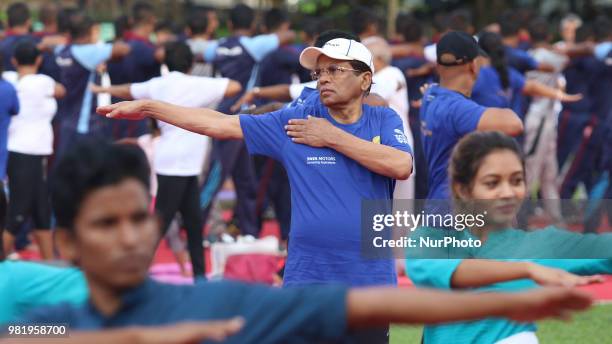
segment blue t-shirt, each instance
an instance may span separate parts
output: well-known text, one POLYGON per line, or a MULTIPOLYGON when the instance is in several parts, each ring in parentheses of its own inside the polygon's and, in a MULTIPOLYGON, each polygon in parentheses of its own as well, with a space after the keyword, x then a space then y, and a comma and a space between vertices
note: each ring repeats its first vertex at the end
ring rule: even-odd
POLYGON ((204 321, 221 320, 239 316, 245 318, 245 325, 237 335, 229 338, 223 343, 311 343, 323 340, 333 340, 341 338, 346 331, 347 324, 346 299, 347 290, 343 287, 334 286, 282 289, 227 281, 215 282, 206 282, 192 286, 163 284, 147 279, 143 284, 125 293, 122 298, 122 305, 114 315, 106 316, 102 314, 90 302, 80 308, 64 304, 59 306, 43 308, 28 315, 23 322, 28 324, 55 323, 64 323, 69 325, 71 330, 91 330, 108 329, 131 326, 155 326, 171 324, 183 321, 204 321))
POLYGON ((374 199, 391 199, 395 180, 372 172, 357 162, 330 148, 317 148, 292 142, 283 129, 290 119, 305 119, 308 115, 324 118, 343 130, 361 139, 387 145, 411 154, 411 150, 403 133, 403 126, 400 118, 391 108, 363 106, 363 116, 354 124, 340 124, 330 116, 326 107, 320 102, 307 102, 302 106, 287 108, 271 113, 257 116, 241 115, 240 122, 249 153, 269 156, 281 162, 287 171, 291 187, 291 226, 287 261, 285 269, 284 282, 286 286, 335 282, 353 285, 372 285, 395 284, 396 278, 393 260, 369 260, 362 258, 360 251, 361 243, 361 200, 374 199))
POLYGON ((319 94, 318 90, 316 88, 304 87, 302 91, 298 97, 287 105, 288 108, 296 107, 297 106, 301 106, 305 104, 309 104, 313 105, 318 103, 320 101, 319 94))
POLYGON ((472 91, 471 99, 482 106, 488 107, 509 108, 519 115, 522 111, 521 106, 522 94, 525 84, 525 77, 513 68, 508 68, 509 85, 507 89, 503 89, 499 75, 496 69, 491 66, 487 66, 481 68, 477 79, 472 91))
POLYGON ((8 157, 8 150, 7 146, 8 134, 8 128, 11 116, 16 115, 19 111, 19 102, 16 91, 12 84, 0 78, 0 181, 4 180, 6 176, 6 169, 8 157))
POLYGON ((424 151, 428 165, 429 176, 428 177, 430 189, 427 199, 448 199, 450 195, 448 184, 449 184, 447 171, 450 157, 453 148, 458 141, 465 135, 476 130, 481 117, 486 108, 457 92, 449 90, 438 85, 433 85, 426 92, 423 98, 420 114, 421 118, 423 143, 424 151))
POLYGON ((528 71, 534 70, 538 68, 538 62, 531 56, 525 51, 517 48, 513 48, 509 46, 505 46, 506 60, 509 66, 513 67, 521 73, 524 74, 528 71))

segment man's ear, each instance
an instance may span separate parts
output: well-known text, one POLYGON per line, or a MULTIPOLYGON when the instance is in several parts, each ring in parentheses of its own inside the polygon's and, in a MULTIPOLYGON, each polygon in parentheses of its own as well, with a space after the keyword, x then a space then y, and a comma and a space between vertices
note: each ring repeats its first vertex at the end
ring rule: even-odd
POLYGON ((79 260, 79 256, 75 236, 75 232, 62 227, 56 229, 55 234, 55 240, 56 246, 61 258, 69 261, 74 263, 79 260))
POLYGON ((361 86, 362 92, 364 92, 368 90, 368 88, 370 88, 373 82, 372 79, 372 74, 371 72, 367 72, 362 74, 364 75, 363 81, 361 86))

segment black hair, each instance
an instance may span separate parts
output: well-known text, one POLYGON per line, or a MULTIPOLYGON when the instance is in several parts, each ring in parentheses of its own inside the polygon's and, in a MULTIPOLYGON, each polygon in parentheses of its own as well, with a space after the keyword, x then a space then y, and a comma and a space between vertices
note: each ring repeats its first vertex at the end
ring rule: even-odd
POLYGON ((598 16, 593 23, 593 34, 596 41, 599 42, 609 39, 612 34, 612 23, 608 17, 604 16, 598 16))
POLYGON ((48 2, 48 3, 43 4, 40 9, 38 16, 40 21, 44 24, 56 23, 58 20, 59 9, 57 5, 56 4, 52 2, 48 2))
POLYGON ((130 20, 129 16, 125 15, 121 15, 114 20, 113 23, 115 34, 115 39, 120 39, 124 36, 125 32, 129 31, 131 26, 130 20))
POLYGON ((35 64, 37 59, 41 53, 34 42, 26 39, 27 40, 23 40, 16 45, 14 52, 14 57, 18 65, 25 66, 25 65, 30 66, 35 64))
POLYGON ((489 32, 484 32, 480 34, 478 42, 480 48, 486 52, 490 58, 491 64, 497 72, 503 89, 507 89, 510 85, 509 74, 504 47, 501 36, 495 33, 489 32))
POLYGON ((593 31, 592 26, 588 23, 583 23, 581 26, 576 29, 575 38, 576 43, 581 43, 593 38, 593 31))
POLYGON ((350 40, 354 40, 360 42, 360 38, 351 33, 344 31, 332 29, 333 30, 328 30, 321 33, 317 38, 314 45, 316 47, 322 48, 325 43, 333 39, 340 38, 345 38, 350 40))
POLYGON ((184 73, 188 73, 191 67, 193 62, 194 56, 190 48, 186 43, 182 42, 171 42, 165 45, 165 53, 164 62, 168 67, 169 71, 178 71, 184 73))
POLYGON ((181 31, 180 27, 177 24, 170 20, 164 20, 159 22, 155 25, 154 32, 165 31, 170 32, 174 34, 179 34, 181 31))
POLYGON ((144 152, 138 146, 114 144, 94 139, 87 139, 72 147, 59 162, 50 181, 52 203, 58 226, 70 230, 74 230, 74 223, 83 202, 89 194, 97 190, 109 186, 116 185, 127 179, 135 179, 139 182, 148 190, 150 181, 150 169, 144 152))
POLYGON ((31 14, 29 8, 25 3, 21 2, 17 2, 10 5, 6 11, 8 20, 8 26, 11 27, 23 25, 31 18, 31 14))
POLYGON ((208 26, 208 10, 201 7, 194 7, 188 15, 187 20, 187 25, 191 32, 191 34, 202 34, 206 33, 208 26))
POLYGON ((518 34, 521 27, 521 24, 518 17, 515 12, 511 10, 508 10, 503 12, 501 16, 499 17, 500 33, 502 37, 508 37, 515 36, 518 34))
POLYGON ((89 16, 82 12, 78 12, 71 15, 70 18, 69 28, 69 32, 73 40, 89 35, 94 24, 93 20, 89 16))
POLYGON ((132 7, 132 13, 131 11, 132 16, 133 24, 136 25, 142 24, 148 22, 151 18, 155 16, 155 8, 150 3, 143 1, 137 1, 132 7))
POLYGON ((68 33, 70 30, 70 18, 73 14, 78 12, 78 10, 74 8, 61 8, 57 16, 57 20, 58 32, 63 33, 68 33))
POLYGON ((372 9, 360 6, 352 10, 350 15, 351 27, 352 32, 357 35, 364 33, 367 29, 369 25, 379 25, 379 20, 378 16, 374 13, 372 9))
POLYGON ((458 9, 450 13, 449 19, 449 27, 451 30, 472 33, 470 29, 473 25, 472 13, 467 9, 458 9))
POLYGON ((413 16, 407 16, 403 21, 401 33, 403 37, 405 42, 409 43, 420 42, 423 36, 422 23, 418 19, 413 16))
POLYGON ((234 29, 250 29, 253 24, 255 16, 255 12, 252 8, 248 6, 243 4, 239 4, 234 7, 230 10, 230 20, 234 29))
POLYGON ((546 19, 542 17, 534 18, 530 23, 528 28, 532 43, 543 43, 548 42, 549 38, 549 25, 546 19))
POLYGON ((266 29, 270 32, 275 31, 283 24, 289 22, 289 18, 287 12, 281 9, 277 8, 271 8, 265 13, 264 18, 264 22, 266 29))
POLYGON ((448 14, 446 13, 438 13, 434 15, 433 22, 433 27, 437 33, 441 33, 446 32, 449 28, 450 22, 450 18, 448 14))
POLYGON ((477 131, 469 134, 462 138, 455 146, 452 152, 448 169, 448 173, 451 185, 458 184, 470 189, 484 159, 493 152, 501 150, 508 150, 516 154, 520 161, 523 167, 523 172, 525 164, 522 151, 516 140, 509 136, 500 132, 492 131, 487 132, 477 131))

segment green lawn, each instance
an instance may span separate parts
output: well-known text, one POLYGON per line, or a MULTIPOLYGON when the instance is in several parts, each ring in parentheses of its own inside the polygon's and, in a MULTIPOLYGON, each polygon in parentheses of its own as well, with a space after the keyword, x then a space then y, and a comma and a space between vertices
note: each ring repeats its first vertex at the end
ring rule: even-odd
MULTIPOLYGON (((538 324, 538 330, 537 334, 541 344, 573 344, 577 343, 584 344, 612 344, 612 305, 603 305, 595 307, 589 311, 575 316, 572 322, 568 323, 559 321, 543 321, 538 324)), ((394 326, 391 331, 391 344, 416 343, 420 343, 421 337, 421 327, 399 326, 394 326)))

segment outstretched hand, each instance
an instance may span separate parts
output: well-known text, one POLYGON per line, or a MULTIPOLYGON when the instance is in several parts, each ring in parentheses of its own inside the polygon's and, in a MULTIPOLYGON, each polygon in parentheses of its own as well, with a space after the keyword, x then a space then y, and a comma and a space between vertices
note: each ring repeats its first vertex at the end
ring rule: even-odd
POLYGON ((572 288, 557 287, 555 288, 550 287, 546 288, 540 288, 516 295, 521 299, 513 305, 506 316, 512 320, 522 322, 531 322, 550 317, 565 320, 570 320, 573 312, 585 310, 589 308, 593 302, 592 296, 586 292, 572 288))
POLYGON ((109 118, 120 119, 138 120, 148 117, 144 112, 147 101, 145 100, 136 100, 134 101, 125 101, 105 106, 98 107, 96 110, 97 114, 103 115, 109 118))

